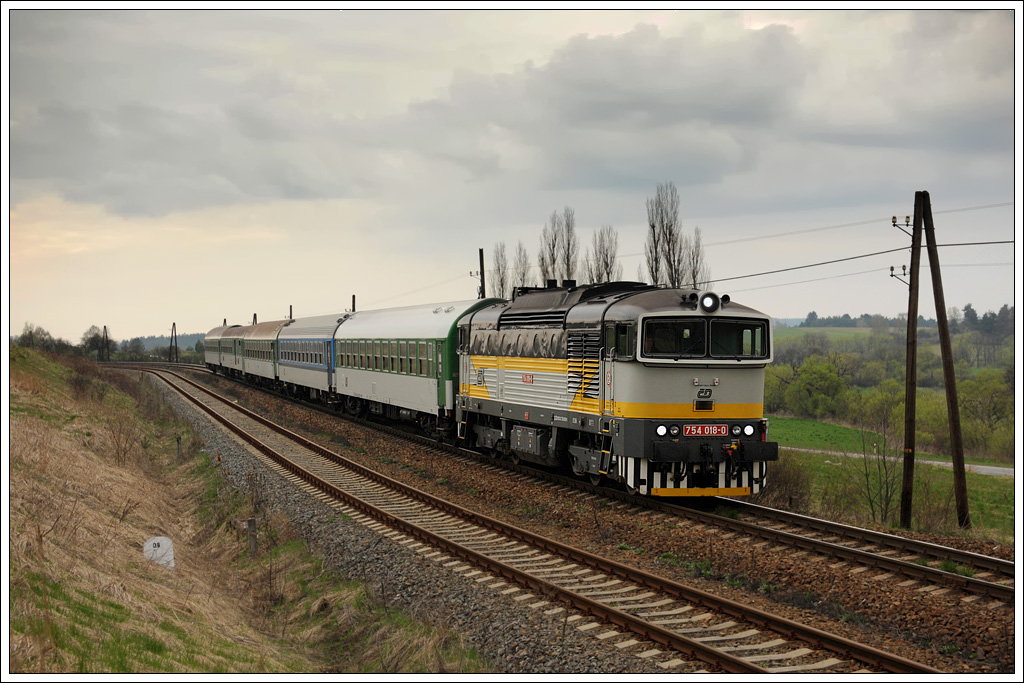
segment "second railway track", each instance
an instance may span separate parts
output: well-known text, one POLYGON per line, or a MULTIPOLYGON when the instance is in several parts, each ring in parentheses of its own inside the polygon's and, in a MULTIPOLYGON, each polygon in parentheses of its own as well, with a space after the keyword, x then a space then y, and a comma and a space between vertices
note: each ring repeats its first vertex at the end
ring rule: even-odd
MULTIPOLYGON (((563 603, 652 642, 649 656, 695 658, 715 670, 754 672, 769 670, 876 671, 927 672, 935 669, 734 603, 505 524, 419 492, 405 490, 398 494, 394 483, 353 463, 345 463, 308 441, 299 450, 308 449, 309 454, 294 455, 277 463, 322 493, 340 497, 340 506, 384 522, 420 543, 431 544, 461 562, 532 591, 539 602, 563 603)), ((250 442, 269 452, 261 438, 251 438, 250 442)), ((280 447, 295 452, 294 438, 290 437, 291 444, 280 447)), ((268 442, 283 438, 279 435, 265 437, 268 442)), ((253 426, 241 431, 258 431, 253 426)))

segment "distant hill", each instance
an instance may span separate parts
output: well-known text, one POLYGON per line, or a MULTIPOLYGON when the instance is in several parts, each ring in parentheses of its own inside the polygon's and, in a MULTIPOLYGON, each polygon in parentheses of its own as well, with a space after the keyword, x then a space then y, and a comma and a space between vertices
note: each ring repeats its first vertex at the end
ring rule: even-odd
MULTIPOLYGON (((167 349, 171 340, 169 336, 149 336, 141 338, 146 350, 150 350, 167 349)), ((190 334, 178 334, 177 339, 178 349, 193 349, 197 341, 204 341, 206 333, 192 333, 190 334)))

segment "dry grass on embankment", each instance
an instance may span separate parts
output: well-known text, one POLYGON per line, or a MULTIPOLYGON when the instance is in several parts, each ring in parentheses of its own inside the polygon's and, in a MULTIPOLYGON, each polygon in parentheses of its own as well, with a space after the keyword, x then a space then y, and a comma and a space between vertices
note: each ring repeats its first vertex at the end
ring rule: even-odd
POLYGON ((148 381, 76 361, 61 361, 18 347, 10 348, 9 477, 9 651, 10 673, 59 672, 354 672, 481 671, 472 653, 450 652, 453 638, 376 607, 361 586, 333 578, 290 532, 284 519, 265 512, 261 532, 275 542, 252 557, 226 521, 235 513, 249 514, 251 505, 220 483, 219 473, 185 424, 176 421, 148 381), (143 551, 146 540, 163 535, 174 541, 174 570, 146 560, 143 551), (176 436, 182 436, 184 462, 178 464, 176 436))

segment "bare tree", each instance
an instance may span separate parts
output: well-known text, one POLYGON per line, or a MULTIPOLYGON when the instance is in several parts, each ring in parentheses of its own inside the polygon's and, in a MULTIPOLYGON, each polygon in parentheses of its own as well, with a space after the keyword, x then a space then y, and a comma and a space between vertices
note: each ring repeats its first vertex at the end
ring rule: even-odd
POLYGON ((647 199, 648 224, 649 228, 646 250, 647 265, 653 284, 665 284, 672 288, 689 287, 696 289, 708 289, 711 285, 710 270, 705 261, 700 229, 696 228, 693 237, 682 233, 679 216, 679 193, 672 182, 657 185, 655 196, 647 199))
POLYGON ((702 243, 702 236, 700 228, 696 226, 693 238, 685 237, 683 243, 683 270, 680 286, 687 286, 697 289, 710 289, 712 285, 710 269, 705 260, 705 255, 702 243))
POLYGON ((580 265, 580 276, 583 282, 588 283, 594 283, 598 282, 598 277, 594 265, 594 260, 591 253, 591 247, 586 248, 583 259, 580 265))
POLYGON ((492 258, 493 264, 491 283, 492 289, 492 294, 500 298, 507 298, 507 293, 509 282, 509 268, 506 253, 505 242, 499 242, 495 246, 492 258))
POLYGON ((661 221, 660 217, 661 207, 655 198, 647 198, 647 208, 648 230, 645 251, 647 269, 651 284, 656 286, 661 284, 661 232, 658 228, 661 221))
POLYGON ((617 259, 618 240, 617 233, 611 225, 605 225, 594 233, 591 247, 588 253, 589 281, 594 283, 601 282, 610 282, 620 280, 622 276, 622 268, 617 259))
POLYGON ((678 192, 672 182, 658 185, 655 200, 659 207, 657 229, 660 233, 661 252, 663 267, 663 276, 668 287, 675 288, 681 287, 683 280, 684 242, 679 223, 679 201, 678 192))
POLYGON ((538 257, 538 261, 541 273, 541 286, 546 285, 547 280, 554 279, 559 279, 560 273, 559 264, 560 242, 562 234, 561 219, 557 212, 552 212, 549 222, 543 228, 540 240, 540 249, 538 257))
POLYGON ((513 264, 512 277, 512 282, 513 286, 524 287, 529 284, 530 274, 530 262, 528 253, 521 240, 517 244, 516 252, 513 264))
POLYGON ((559 248, 559 266, 558 270, 562 279, 575 279, 578 268, 577 266, 579 247, 579 241, 575 227, 576 223, 574 209, 566 205, 563 211, 562 219, 560 223, 561 233, 559 248))

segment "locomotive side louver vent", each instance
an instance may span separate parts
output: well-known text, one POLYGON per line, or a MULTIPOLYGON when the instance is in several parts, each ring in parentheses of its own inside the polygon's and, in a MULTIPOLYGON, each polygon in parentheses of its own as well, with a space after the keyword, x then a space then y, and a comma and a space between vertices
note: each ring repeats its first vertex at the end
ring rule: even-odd
POLYGON ((601 335, 598 331, 592 332, 569 332, 567 340, 568 374, 568 394, 575 396, 582 394, 582 398, 596 399, 600 397, 600 387, 598 375, 600 366, 601 335))

